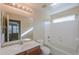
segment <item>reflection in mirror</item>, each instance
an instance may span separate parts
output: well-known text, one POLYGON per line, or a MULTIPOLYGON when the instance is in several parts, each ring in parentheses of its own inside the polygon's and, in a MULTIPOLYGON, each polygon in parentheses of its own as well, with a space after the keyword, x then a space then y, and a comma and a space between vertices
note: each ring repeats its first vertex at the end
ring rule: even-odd
POLYGON ((27 40, 27 41, 33 39, 33 27, 30 28, 23 33, 21 35, 22 39, 27 40))
POLYGON ((28 19, 23 21, 22 23, 23 23, 22 27, 21 31, 22 29, 21 35, 21 39, 25 40, 23 41, 28 41, 33 39, 33 28, 34 30, 33 25, 33 19, 31 18, 28 19), (30 20, 29 21, 29 19, 30 19, 30 20))
MULTIPOLYGON (((33 33, 33 27, 30 28, 22 34, 21 33, 21 37, 28 35, 30 33, 31 34, 33 33)), ((30 37, 30 39, 33 39, 32 34, 30 37)), ((26 36, 28 37, 30 36, 26 36)))
POLYGON ((20 29, 21 25, 20 27, 20 21, 10 20, 9 21, 9 29, 8 27, 9 31, 9 41, 12 41, 20 39, 20 29))
POLYGON ((13 45, 15 43, 15 41, 19 41, 17 42, 22 41, 28 41, 33 39, 33 28, 34 30, 33 25, 33 19, 31 17, 27 17, 15 14, 6 12, 5 11, 2 15, 3 19, 2 17, 2 36, 3 40, 2 38, 2 44, 5 44, 5 46, 7 42, 8 44, 12 42, 13 45), (14 43, 13 43, 13 42, 14 42, 14 43))

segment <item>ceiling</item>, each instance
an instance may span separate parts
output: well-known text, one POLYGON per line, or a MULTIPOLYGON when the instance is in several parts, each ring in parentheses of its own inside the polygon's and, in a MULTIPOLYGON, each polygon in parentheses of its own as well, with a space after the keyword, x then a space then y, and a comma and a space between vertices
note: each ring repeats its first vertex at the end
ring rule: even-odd
POLYGON ((35 9, 45 8, 49 6, 51 3, 21 3, 21 5, 27 6, 32 8, 35 9))

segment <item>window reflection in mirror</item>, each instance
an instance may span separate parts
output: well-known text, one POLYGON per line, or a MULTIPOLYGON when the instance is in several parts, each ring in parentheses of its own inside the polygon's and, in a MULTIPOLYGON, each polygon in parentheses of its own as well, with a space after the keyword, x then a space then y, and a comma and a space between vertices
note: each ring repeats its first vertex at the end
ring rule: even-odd
POLYGON ((20 39, 20 29, 21 25, 20 27, 20 21, 9 20, 9 41, 12 41, 20 39))

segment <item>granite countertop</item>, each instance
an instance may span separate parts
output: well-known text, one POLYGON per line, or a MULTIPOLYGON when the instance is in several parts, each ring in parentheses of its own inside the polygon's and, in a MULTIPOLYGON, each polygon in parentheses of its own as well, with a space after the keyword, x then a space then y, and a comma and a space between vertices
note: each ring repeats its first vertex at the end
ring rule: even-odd
POLYGON ((40 45, 40 44, 34 41, 28 41, 30 42, 26 42, 21 45, 19 44, 14 45, 1 48, 0 49, 0 55, 15 55, 16 54, 27 50, 40 45))

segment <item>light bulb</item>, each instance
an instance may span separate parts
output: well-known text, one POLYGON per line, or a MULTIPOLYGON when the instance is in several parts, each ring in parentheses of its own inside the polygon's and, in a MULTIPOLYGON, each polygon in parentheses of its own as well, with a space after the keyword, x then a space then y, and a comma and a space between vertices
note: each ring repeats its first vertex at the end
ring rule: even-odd
POLYGON ((14 6, 17 4, 13 3, 11 4, 14 6))
POLYGON ((52 3, 51 6, 57 5, 57 3, 52 3))
POLYGON ((25 9, 24 5, 22 8, 23 9, 25 9))

